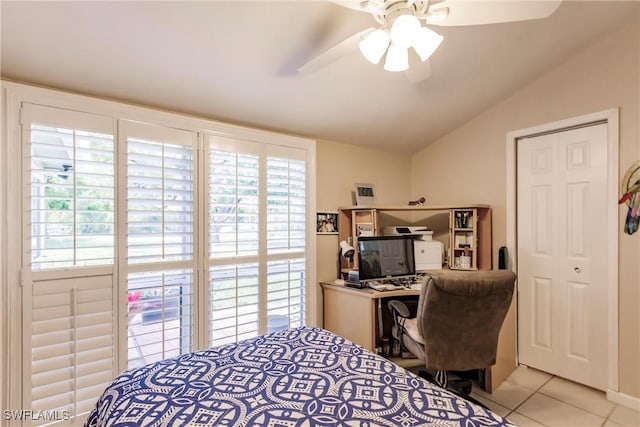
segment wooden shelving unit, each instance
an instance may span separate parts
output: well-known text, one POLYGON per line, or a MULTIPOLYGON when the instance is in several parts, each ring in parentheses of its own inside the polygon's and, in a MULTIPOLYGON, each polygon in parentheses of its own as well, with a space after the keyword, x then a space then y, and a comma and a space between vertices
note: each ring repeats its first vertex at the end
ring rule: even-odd
MULTIPOLYGON (((381 224, 381 215, 396 212, 418 213, 423 212, 449 212, 449 268, 455 268, 454 260, 455 256, 451 256, 452 236, 463 236, 467 237, 465 233, 471 233, 469 238, 472 249, 471 253, 472 259, 470 270, 492 270, 492 254, 491 209, 489 205, 475 204, 462 205, 392 206, 352 206, 339 208, 339 240, 351 241, 357 251, 357 240, 360 235, 382 235, 383 225, 398 225, 396 224, 381 224), (454 212, 469 212, 473 212, 473 227, 457 227, 451 219, 454 212)), ((355 256, 353 263, 350 267, 345 259, 341 260, 341 266, 344 272, 350 268, 357 269, 357 256, 355 256)), ((461 251, 455 250, 456 254, 465 251, 461 247, 461 251)), ((422 225, 413 223, 405 225, 422 225)))
POLYGON ((450 217, 449 240, 449 268, 457 270, 478 270, 477 253, 478 234, 477 231, 477 220, 478 218, 477 209, 451 209, 449 213, 450 217))

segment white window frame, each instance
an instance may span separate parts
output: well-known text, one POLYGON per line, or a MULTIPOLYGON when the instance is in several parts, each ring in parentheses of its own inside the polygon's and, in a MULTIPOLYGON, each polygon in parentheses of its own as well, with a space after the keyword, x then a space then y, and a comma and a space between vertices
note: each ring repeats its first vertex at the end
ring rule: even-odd
MULTIPOLYGON (((307 325, 319 325, 318 294, 316 264, 316 242, 314 228, 316 205, 316 144, 314 140, 245 127, 137 106, 58 91, 3 80, 1 110, 3 123, 2 146, 0 150, 0 189, 21 189, 17 191, 2 191, 3 197, 0 201, 0 234, 2 238, 0 250, 0 275, 3 285, 0 291, 0 303, 9 309, 3 311, 0 321, 0 361, 0 403, 3 408, 22 409, 22 397, 23 392, 22 359, 13 353, 6 360, 2 359, 6 349, 20 349, 23 335, 21 326, 22 316, 22 287, 28 278, 22 276, 22 205, 23 201, 22 142, 20 109, 23 102, 110 116, 116 119, 124 119, 246 140, 301 149, 306 152, 306 211, 307 221, 305 258, 306 266, 306 293, 305 317, 307 325)), ((126 289, 119 285, 117 291, 115 312, 118 319, 118 339, 122 340, 127 298, 126 289)), ((117 240, 121 242, 124 222, 120 217, 121 206, 116 202, 117 209, 116 226, 117 240)), ((204 310, 198 310, 197 324, 205 325, 204 310)), ((118 168, 116 182, 122 192, 122 168, 118 168)), ((205 328, 200 328, 200 342, 206 342, 205 328)), ((117 363, 117 372, 126 367, 120 359, 117 363)), ((115 279, 120 283, 121 272, 115 268, 115 279)), ((119 242, 116 246, 116 260, 121 256, 119 242)), ((121 354, 120 345, 116 344, 116 354, 121 354)))

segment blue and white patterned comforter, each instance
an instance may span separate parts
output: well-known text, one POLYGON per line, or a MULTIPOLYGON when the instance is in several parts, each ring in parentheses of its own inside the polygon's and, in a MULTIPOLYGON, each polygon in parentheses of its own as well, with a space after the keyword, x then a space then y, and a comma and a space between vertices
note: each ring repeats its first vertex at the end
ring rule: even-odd
POLYGON ((88 417, 85 426, 215 426, 425 426, 429 425, 471 427, 476 426, 510 426, 507 420, 433 385, 400 367, 340 337, 320 328, 302 327, 277 332, 232 344, 195 352, 122 373, 107 388, 88 417))

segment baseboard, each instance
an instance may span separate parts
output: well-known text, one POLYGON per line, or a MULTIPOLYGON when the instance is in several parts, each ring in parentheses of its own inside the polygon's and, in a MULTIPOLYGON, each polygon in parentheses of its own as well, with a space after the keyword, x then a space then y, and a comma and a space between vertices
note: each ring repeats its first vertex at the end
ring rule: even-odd
POLYGON ((607 400, 629 408, 640 412, 640 398, 632 396, 615 391, 611 390, 606 390, 606 396, 607 400))

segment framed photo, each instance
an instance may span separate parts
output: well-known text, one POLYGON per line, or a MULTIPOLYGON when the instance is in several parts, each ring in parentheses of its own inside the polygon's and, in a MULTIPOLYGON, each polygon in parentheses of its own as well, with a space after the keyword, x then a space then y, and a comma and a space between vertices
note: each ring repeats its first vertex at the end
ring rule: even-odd
POLYGON ((317 212, 316 225, 316 230, 317 234, 338 234, 338 212, 317 212))
POLYGON ((356 204, 359 206, 368 205, 375 205, 376 203, 375 190, 373 184, 357 183, 356 182, 355 187, 356 204))

